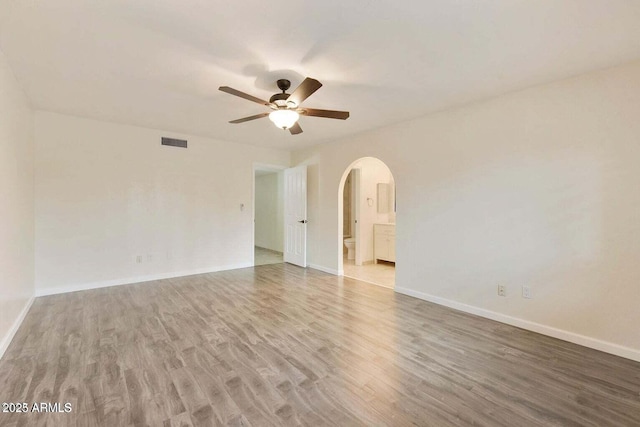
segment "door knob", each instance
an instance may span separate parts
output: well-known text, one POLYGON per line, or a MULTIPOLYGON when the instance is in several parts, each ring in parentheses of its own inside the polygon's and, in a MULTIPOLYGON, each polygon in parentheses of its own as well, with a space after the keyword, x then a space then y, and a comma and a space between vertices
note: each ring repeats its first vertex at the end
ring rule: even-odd
POLYGON ((305 224, 309 221, 305 220, 300 220, 297 222, 305 224))

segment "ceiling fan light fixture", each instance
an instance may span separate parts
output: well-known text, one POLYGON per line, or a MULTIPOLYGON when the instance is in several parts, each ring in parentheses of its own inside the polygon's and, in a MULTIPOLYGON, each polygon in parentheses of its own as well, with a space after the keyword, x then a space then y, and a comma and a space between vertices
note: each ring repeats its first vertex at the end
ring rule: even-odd
POLYGON ((299 114, 295 111, 287 109, 279 109, 274 111, 269 114, 269 118, 277 127, 285 130, 290 128, 295 125, 299 118, 299 114))
POLYGON ((344 111, 326 110, 310 108, 306 108, 302 109, 298 108, 305 100, 319 89, 322 85, 318 80, 307 77, 291 94, 285 93, 290 87, 290 81, 286 79, 281 79, 277 81, 278 88, 283 92, 272 95, 268 101, 256 97, 227 86, 220 86, 218 90, 262 105, 271 108, 272 112, 266 112, 230 121, 229 123, 235 124, 242 123, 262 118, 267 117, 279 128, 285 130, 289 130, 291 135, 300 135, 303 131, 298 121, 300 115, 333 119, 346 120, 349 116, 349 111, 344 111))

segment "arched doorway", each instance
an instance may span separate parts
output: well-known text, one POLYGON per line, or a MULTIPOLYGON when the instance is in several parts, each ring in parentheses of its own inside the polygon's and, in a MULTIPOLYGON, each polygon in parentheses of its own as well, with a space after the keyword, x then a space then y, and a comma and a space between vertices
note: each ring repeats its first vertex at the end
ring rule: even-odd
POLYGON ((346 276, 378 285, 393 288, 395 284, 395 227, 396 219, 395 182, 392 172, 385 163, 375 157, 364 157, 355 161, 345 169, 338 190, 338 232, 338 265, 340 273, 346 276))

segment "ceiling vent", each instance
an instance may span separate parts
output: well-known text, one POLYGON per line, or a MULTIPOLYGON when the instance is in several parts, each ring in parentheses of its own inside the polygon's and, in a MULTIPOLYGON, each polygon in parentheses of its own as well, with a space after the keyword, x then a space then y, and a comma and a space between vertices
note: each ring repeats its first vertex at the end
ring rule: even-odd
POLYGON ((162 145, 177 147, 183 148, 187 148, 187 140, 183 140, 171 138, 162 137, 162 142, 161 140, 162 145))

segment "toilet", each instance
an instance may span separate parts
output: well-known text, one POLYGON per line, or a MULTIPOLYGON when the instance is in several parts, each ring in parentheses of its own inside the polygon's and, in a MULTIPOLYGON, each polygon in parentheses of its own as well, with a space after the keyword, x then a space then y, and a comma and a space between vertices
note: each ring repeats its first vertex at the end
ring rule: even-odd
POLYGON ((347 254, 347 259, 352 260, 356 259, 355 258, 355 237, 352 237, 344 239, 344 244, 348 251, 347 254))

